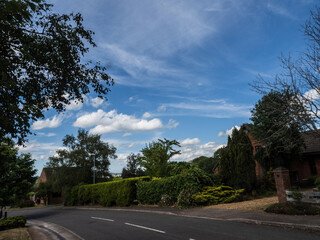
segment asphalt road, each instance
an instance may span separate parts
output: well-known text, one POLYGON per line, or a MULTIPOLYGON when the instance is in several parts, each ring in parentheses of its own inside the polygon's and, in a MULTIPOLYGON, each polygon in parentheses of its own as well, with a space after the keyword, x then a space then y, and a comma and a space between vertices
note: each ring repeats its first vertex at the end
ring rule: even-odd
POLYGON ((44 208, 21 210, 13 210, 8 213, 9 216, 18 215, 25 215, 28 220, 36 220, 54 223, 62 226, 74 232, 83 238, 88 240, 117 239, 135 239, 144 240, 167 239, 200 240, 211 239, 209 240, 232 239, 276 240, 297 239, 302 240, 313 239, 311 240, 320 239, 320 235, 315 233, 309 233, 296 230, 274 227, 248 224, 235 222, 194 218, 154 213, 139 212, 110 210, 92 210, 74 209, 59 207, 44 208))

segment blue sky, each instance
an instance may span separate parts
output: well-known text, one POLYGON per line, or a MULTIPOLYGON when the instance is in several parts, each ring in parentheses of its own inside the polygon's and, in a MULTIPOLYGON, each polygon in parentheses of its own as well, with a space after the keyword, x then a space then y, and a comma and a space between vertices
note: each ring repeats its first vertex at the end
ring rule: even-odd
POLYGON ((84 25, 95 32, 94 38, 98 46, 85 56, 84 60, 99 61, 108 67, 108 73, 114 78, 115 82, 107 101, 102 101, 93 94, 86 96, 83 104, 72 103, 62 115, 50 110, 45 113, 46 118, 33 123, 32 129, 36 136, 30 136, 25 148, 20 148, 20 152, 30 152, 36 161, 36 168, 40 171, 50 156, 54 155, 56 150, 62 147, 62 139, 67 133, 76 135, 78 128, 84 128, 92 133, 101 134, 103 139, 116 147, 118 158, 111 161, 110 172, 119 173, 126 164, 126 158, 131 152, 138 153, 147 143, 160 138, 177 139, 182 145, 181 150, 182 154, 173 158, 177 161, 188 161, 201 155, 210 156, 227 141, 227 135, 233 127, 250 121, 250 110, 261 96, 251 90, 249 84, 256 79, 258 74, 268 79, 281 72, 279 57, 282 53, 294 55, 304 50, 305 45, 302 26, 317 2, 310 0, 257 1, 245 0, 190 0, 89 0, 58 0, 49 2, 54 4, 53 10, 60 13, 81 12, 84 18, 84 25))

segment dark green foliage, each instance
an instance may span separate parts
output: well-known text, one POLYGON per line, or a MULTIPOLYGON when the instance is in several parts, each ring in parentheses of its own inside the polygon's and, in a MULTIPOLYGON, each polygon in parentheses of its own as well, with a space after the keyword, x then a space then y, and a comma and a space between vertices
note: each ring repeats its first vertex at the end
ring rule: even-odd
POLYGON ((47 166, 52 169, 52 173, 48 181, 52 184, 53 190, 58 191, 65 190, 82 182, 88 184, 93 182, 93 173, 92 169, 95 161, 96 171, 96 175, 95 182, 104 182, 110 180, 111 176, 109 172, 110 159, 114 159, 118 156, 115 156, 116 148, 101 140, 101 135, 92 135, 83 129, 79 129, 77 138, 72 135, 66 135, 63 140, 63 146, 67 148, 65 149, 57 151, 58 157, 50 157, 49 162, 47 166))
POLYGON ((192 160, 191 163, 207 173, 208 174, 213 174, 213 169, 219 161, 220 159, 220 149, 218 149, 215 153, 213 157, 211 157, 201 156, 192 160))
POLYGON ((35 205, 34 201, 32 200, 23 200, 19 203, 19 207, 21 208, 30 207, 34 207, 35 205))
POLYGON ((288 168, 292 160, 301 158, 300 157, 301 150, 304 145, 304 143, 300 133, 302 129, 301 125, 296 121, 292 112, 293 98, 292 94, 288 92, 278 92, 272 91, 262 97, 251 111, 252 115, 251 120, 253 124, 249 126, 250 132, 256 140, 263 143, 265 148, 258 151, 255 158, 260 162, 264 169, 275 168, 280 166, 288 168))
POLYGON ((9 134, 12 138, 17 138, 19 144, 23 143, 30 132, 30 125, 33 121, 44 117, 44 110, 52 108, 60 112, 73 100, 83 101, 83 96, 94 90, 102 99, 110 90, 113 81, 105 72, 106 68, 97 63, 83 62, 83 56, 89 51, 89 47, 96 47, 92 37, 94 33, 84 28, 81 13, 63 14, 56 14, 51 11, 51 5, 46 4, 44 0, 24 0, 18 1, 0 0, 0 53, 0 139, 9 134))
POLYGON ((183 209, 188 208, 194 205, 194 203, 192 199, 192 196, 194 193, 195 192, 189 189, 183 189, 179 194, 178 196, 176 205, 180 208, 183 209))
POLYGON ((127 164, 126 168, 123 168, 121 176, 124 180, 124 178, 128 178, 144 176, 146 175, 144 171, 139 167, 139 163, 138 158, 141 156, 138 154, 131 153, 127 158, 127 164))
POLYGON ((249 138, 244 128, 241 126, 240 130, 234 129, 231 137, 228 137, 228 141, 227 146, 220 150, 220 156, 219 173, 221 177, 224 184, 230 186, 237 188, 245 188, 248 192, 254 187, 256 178, 255 173, 255 163, 253 157, 253 151, 251 143, 249 138))
POLYGON ((192 167, 192 165, 190 163, 186 162, 169 162, 167 168, 167 175, 169 176, 173 176, 184 173, 191 169, 192 167))
POLYGON ((141 151, 143 155, 139 157, 139 161, 140 165, 146 169, 146 174, 152 177, 164 177, 168 175, 168 162, 171 157, 177 154, 180 154, 180 150, 174 150, 174 146, 180 147, 180 143, 175 140, 171 141, 167 139, 161 140, 163 139, 158 139, 158 141, 150 143, 144 148, 141 151))
POLYGON ((205 187, 202 192, 192 195, 192 199, 196 205, 210 205, 224 203, 230 203, 235 201, 239 201, 241 199, 241 195, 244 191, 244 189, 242 189, 236 190, 231 187, 227 186, 220 186, 218 187, 205 187))
POLYGON ((319 176, 315 179, 314 183, 316 187, 320 190, 320 176, 319 176))
POLYGON ((104 206, 128 206, 132 204, 136 199, 136 195, 137 189, 136 185, 138 181, 147 181, 151 179, 148 177, 139 177, 135 178, 130 178, 122 180, 95 184, 76 186, 70 190, 69 196, 66 198, 65 205, 94 205, 96 204, 104 206))
POLYGON ((26 217, 22 216, 14 216, 4 219, 0 219, 0 231, 6 230, 9 229, 21 227, 25 227, 26 221, 26 217))
POLYGON ((36 196, 44 201, 44 204, 47 205, 48 203, 49 196, 53 191, 52 184, 49 182, 40 182, 36 189, 36 196))
POLYGON ((158 204, 160 205, 158 206, 165 207, 171 206, 175 203, 174 202, 171 197, 167 194, 163 194, 165 195, 162 195, 160 200, 158 204))
POLYGON ((182 190, 187 189, 193 193, 200 191, 204 186, 212 185, 213 183, 211 179, 201 169, 194 168, 183 174, 179 174, 174 176, 161 179, 154 180, 150 182, 144 182, 140 181, 137 185, 137 199, 140 203, 147 204, 156 204, 160 201, 162 196, 166 194, 170 196, 175 203, 179 195, 182 190))
POLYGON ((32 187, 35 182, 36 178, 34 175, 36 174, 36 170, 34 168, 34 161, 29 154, 23 154, 19 155, 17 150, 14 146, 13 141, 7 139, 3 139, 0 143, 0 207, 5 206, 11 206, 19 203, 21 199, 26 199, 27 195, 31 190, 32 187))
POLYGON ((272 205, 265 209, 266 212, 271 213, 283 214, 294 215, 320 215, 320 205, 318 204, 313 204, 301 202, 286 202, 284 203, 277 203, 272 205))

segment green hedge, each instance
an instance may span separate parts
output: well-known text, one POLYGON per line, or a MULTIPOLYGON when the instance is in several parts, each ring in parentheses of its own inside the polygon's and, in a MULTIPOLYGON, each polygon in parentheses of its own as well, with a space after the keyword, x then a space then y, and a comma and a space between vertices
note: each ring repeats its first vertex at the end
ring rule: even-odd
POLYGON ((25 227, 26 222, 26 218, 23 216, 12 216, 14 217, 9 217, 4 219, 0 219, 0 231, 9 229, 21 227, 25 227))
POLYGON ((241 195, 244 191, 244 189, 236 190, 231 187, 227 186, 220 186, 218 187, 205 187, 203 191, 196 194, 192 195, 192 199, 195 204, 198 205, 210 205, 224 203, 228 203, 236 201, 240 199, 241 195))
POLYGON ((194 168, 187 171, 186 173, 166 178, 154 180, 150 182, 146 182, 140 181, 137 184, 137 199, 140 203, 145 204, 156 204, 160 202, 162 196, 166 195, 170 196, 173 201, 176 202, 179 195, 182 190, 187 189, 194 193, 200 191, 205 186, 213 184, 212 180, 201 170, 197 168, 194 168))
POLYGON ((272 213, 282 214, 295 215, 320 215, 320 206, 319 204, 315 204, 300 202, 287 202, 283 203, 278 203, 270 205, 269 207, 265 209, 265 212, 272 213))
POLYGON ((96 204, 104 206, 127 206, 131 205, 136 198, 136 185, 138 181, 146 181, 150 180, 150 177, 144 177, 130 178, 116 181, 94 184, 77 186, 71 189, 71 191, 67 194, 65 204, 68 205, 87 205, 96 204))

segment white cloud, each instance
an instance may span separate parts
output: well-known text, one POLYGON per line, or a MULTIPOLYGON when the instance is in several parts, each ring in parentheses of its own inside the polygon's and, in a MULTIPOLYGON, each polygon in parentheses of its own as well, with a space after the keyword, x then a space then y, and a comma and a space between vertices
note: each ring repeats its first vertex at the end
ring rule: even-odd
POLYGON ((91 105, 92 106, 95 108, 98 108, 104 101, 104 100, 98 97, 90 99, 91 105))
POLYGON ((132 133, 127 132, 123 134, 123 137, 132 135, 132 133))
POLYGON ((233 130, 235 127, 238 131, 240 128, 239 126, 235 126, 230 129, 228 129, 224 132, 220 131, 218 135, 219 137, 228 136, 230 135, 231 136, 233 130))
POLYGON ((91 114, 86 114, 82 116, 77 119, 73 126, 78 127, 90 127, 95 126, 94 128, 90 129, 90 133, 96 134, 100 134, 112 132, 127 131, 148 131, 153 130, 160 129, 164 127, 160 119, 156 118, 149 120, 139 119, 132 115, 121 114, 123 113, 118 114, 116 110, 109 111, 107 113, 100 109, 96 112, 90 113, 91 114))
POLYGON ((37 133, 37 135, 42 136, 51 137, 56 136, 56 133, 49 133, 51 132, 47 133, 46 133, 41 132, 37 133))
POLYGON ((179 124, 179 123, 172 119, 169 119, 168 123, 167 123, 166 127, 170 129, 172 128, 176 128, 179 124))
POLYGON ((151 113, 147 112, 145 112, 142 117, 143 118, 151 118, 152 117, 151 113))
POLYGON ((130 96, 132 97, 129 97, 128 101, 131 102, 134 100, 134 97, 130 96))
POLYGON ((192 139, 189 138, 185 139, 181 141, 181 145, 188 145, 199 144, 200 142, 199 138, 194 138, 192 139))
POLYGON ((319 99, 320 99, 320 89, 312 89, 308 91, 304 94, 304 98, 306 98, 306 99, 311 101, 315 101, 319 99))
POLYGON ((45 128, 56 128, 60 126, 61 125, 64 118, 64 116, 60 114, 61 115, 56 115, 50 120, 51 119, 39 120, 35 121, 32 125, 32 129, 35 130, 39 130, 45 128))
POLYGON ((295 19, 297 18, 293 15, 286 9, 278 5, 273 4, 269 2, 268 2, 267 6, 268 10, 269 10, 273 13, 279 15, 290 18, 291 19, 295 19))
POLYGON ((82 109, 83 105, 84 104, 80 101, 75 100, 71 100, 70 103, 71 104, 66 105, 66 110, 74 111, 82 109))

